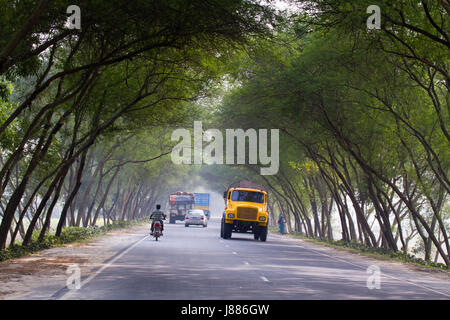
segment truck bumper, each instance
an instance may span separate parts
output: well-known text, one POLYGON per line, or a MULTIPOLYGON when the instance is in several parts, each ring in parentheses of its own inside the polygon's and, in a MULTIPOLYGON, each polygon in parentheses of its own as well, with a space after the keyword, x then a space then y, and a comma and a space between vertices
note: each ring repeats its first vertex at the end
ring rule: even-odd
POLYGON ((225 219, 225 223, 230 224, 253 224, 258 225, 263 227, 267 226, 267 221, 258 221, 234 219, 225 219))
POLYGON ((268 223, 262 223, 258 221, 249 221, 234 219, 227 219, 226 218, 225 223, 234 225, 233 226, 233 231, 238 232, 246 233, 247 232, 253 233, 256 229, 256 227, 266 227, 268 223))

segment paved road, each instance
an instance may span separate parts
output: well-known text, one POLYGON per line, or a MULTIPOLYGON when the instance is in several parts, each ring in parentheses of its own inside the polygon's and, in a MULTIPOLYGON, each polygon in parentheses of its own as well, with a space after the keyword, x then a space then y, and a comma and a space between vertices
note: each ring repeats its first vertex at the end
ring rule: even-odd
POLYGON ((234 234, 232 239, 224 240, 219 237, 219 221, 210 221, 208 228, 194 227, 185 228, 179 221, 175 226, 167 224, 164 237, 158 242, 144 235, 137 237, 113 259, 88 278, 82 279, 82 287, 78 290, 61 290, 53 297, 60 299, 231 299, 384 299, 450 299, 450 283, 432 278, 419 272, 413 272, 402 266, 387 266, 382 262, 377 266, 381 269, 380 289, 370 289, 366 286, 369 275, 367 268, 375 263, 373 260, 352 255, 309 243, 269 234, 267 242, 254 241, 251 234, 234 234))

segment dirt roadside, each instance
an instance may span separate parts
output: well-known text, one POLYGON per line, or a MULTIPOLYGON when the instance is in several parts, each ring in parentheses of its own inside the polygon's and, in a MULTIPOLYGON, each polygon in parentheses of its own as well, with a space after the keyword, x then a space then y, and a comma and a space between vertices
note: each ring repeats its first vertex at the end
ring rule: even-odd
POLYGON ((103 265, 103 262, 115 255, 118 252, 129 245, 136 239, 148 233, 148 225, 140 225, 125 229, 115 230, 86 242, 69 244, 59 247, 45 250, 24 257, 8 260, 0 263, 0 300, 19 299, 50 299, 55 292, 65 287, 68 278, 71 274, 66 272, 71 265, 76 265, 80 268, 81 276, 89 276, 92 271, 103 265))

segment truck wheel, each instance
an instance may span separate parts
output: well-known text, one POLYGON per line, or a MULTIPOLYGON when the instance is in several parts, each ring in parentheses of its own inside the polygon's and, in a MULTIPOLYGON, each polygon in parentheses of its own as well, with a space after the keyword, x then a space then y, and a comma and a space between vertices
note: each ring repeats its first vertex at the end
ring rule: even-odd
POLYGON ((267 232, 268 234, 267 226, 265 227, 260 227, 259 230, 260 228, 259 235, 259 239, 263 242, 265 242, 267 238, 267 232))
POLYGON ((232 225, 227 223, 224 223, 224 238, 227 239, 231 238, 232 234, 232 225))
POLYGON ((260 230, 259 226, 254 226, 253 229, 254 240, 258 240, 260 236, 260 230))

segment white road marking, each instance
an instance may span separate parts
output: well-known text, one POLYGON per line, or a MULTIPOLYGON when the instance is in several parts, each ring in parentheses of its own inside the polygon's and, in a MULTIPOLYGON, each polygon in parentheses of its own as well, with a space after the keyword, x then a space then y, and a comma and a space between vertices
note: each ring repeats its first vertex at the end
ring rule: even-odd
POLYGON ((143 241, 149 237, 149 235, 148 235, 143 238, 135 243, 127 249, 113 259, 108 263, 104 265, 98 270, 93 274, 91 275, 80 284, 80 288, 77 290, 71 290, 67 292, 58 299, 60 300, 64 300, 66 296, 70 295, 70 294, 79 290, 85 285, 95 278, 96 276, 102 272, 127 253, 143 241))
POLYGON ((270 282, 266 277, 262 276, 260 278, 265 282, 270 282))
POLYGON ((249 265, 250 265, 249 262, 245 261, 244 260, 244 264, 249 265))
POLYGON ((233 254, 238 255, 236 254, 238 253, 233 251, 233 254))

